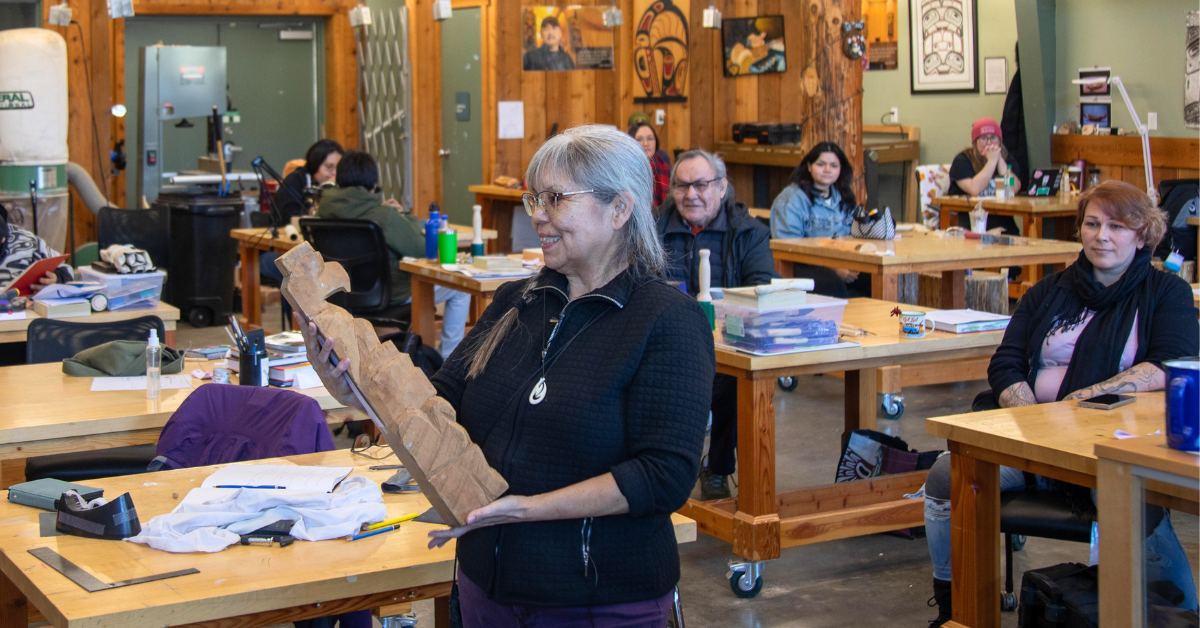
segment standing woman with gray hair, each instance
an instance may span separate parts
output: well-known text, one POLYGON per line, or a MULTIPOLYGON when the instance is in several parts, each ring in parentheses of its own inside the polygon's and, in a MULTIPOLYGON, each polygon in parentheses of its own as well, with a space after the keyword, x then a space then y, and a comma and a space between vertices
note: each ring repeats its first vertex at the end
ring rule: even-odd
MULTIPOLYGON (((504 284, 479 321, 432 379, 438 393, 454 406, 459 422, 510 486, 509 494, 469 514, 466 527, 431 532, 431 547, 457 538, 459 591, 464 627, 548 626, 665 626, 681 568, 670 515, 687 501, 698 471, 715 368, 714 349, 707 320, 696 302, 660 279, 665 265, 651 210, 651 167, 636 141, 614 127, 594 125, 573 128, 545 142, 529 164, 524 205, 541 242, 547 268, 531 280, 504 284)), ((316 329, 305 325, 314 364, 327 364, 331 345, 316 347, 316 329)), ((335 369, 323 368, 322 379, 331 384, 349 366, 346 360, 335 369)))

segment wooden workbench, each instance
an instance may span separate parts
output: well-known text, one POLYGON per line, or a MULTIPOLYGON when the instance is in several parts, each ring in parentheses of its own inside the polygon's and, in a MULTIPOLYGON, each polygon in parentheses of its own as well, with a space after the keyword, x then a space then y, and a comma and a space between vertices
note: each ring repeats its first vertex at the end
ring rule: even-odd
MULTIPOLYGON (((1107 411, 1077 407, 1077 402, 1060 402, 927 419, 926 430, 930 435, 946 439, 951 453, 953 616, 956 625, 974 628, 1000 628, 1000 593, 999 466, 1003 465, 1092 488, 1097 487, 1096 445, 1115 443, 1114 431, 1119 429, 1135 435, 1145 435, 1164 428, 1164 397, 1162 393, 1139 393, 1135 403, 1107 411)), ((1149 501, 1196 514, 1196 494, 1172 485, 1153 483, 1150 488, 1160 492, 1149 501)))
MULTIPOLYGON (((264 228, 232 229, 229 235, 238 242, 241 265, 242 311, 241 322, 254 328, 262 327, 259 254, 263 252, 272 252, 283 253, 299 245, 303 240, 292 240, 285 238, 271 238, 269 229, 264 228)), ((458 235, 459 249, 469 249, 474 236, 473 227, 450 224, 458 235)), ((496 231, 484 228, 482 236, 486 244, 497 237, 496 231)))
MULTIPOLYGON (((160 301, 153 309, 131 309, 116 311, 94 312, 88 316, 72 317, 58 320, 85 323, 104 323, 121 321, 139 318, 146 316, 157 316, 163 321, 165 332, 164 342, 169 346, 175 346, 176 323, 180 318, 180 311, 175 307, 160 301)), ((30 306, 24 319, 0 321, 0 343, 25 342, 27 335, 27 330, 31 320, 41 318, 30 306)))
MULTIPOLYGON (((428 533, 443 526, 413 522, 402 524, 397 531, 349 543, 340 539, 317 542, 298 541, 286 548, 235 545, 217 553, 167 553, 137 544, 69 536, 39 537, 38 509, 6 502, 0 503, 0 628, 25 628, 28 621, 47 621, 57 628, 90 628, 94 627, 151 628, 198 624, 209 626, 265 626, 431 598, 436 600, 433 626, 448 627, 448 599, 453 578, 455 542, 428 550, 428 533), (47 547, 108 583, 189 568, 199 569, 198 573, 90 594, 28 553, 29 549, 47 547)), ((111 497, 130 492, 143 524, 156 515, 168 512, 189 492, 220 465, 88 481, 111 497)), ((321 453, 255 461, 244 464, 287 464, 355 467, 353 473, 381 483, 395 471, 369 471, 377 461, 339 450, 321 453)), ((383 494, 388 518, 427 510, 431 505, 421 493, 383 494)), ((695 523, 674 515, 676 540, 681 543, 695 540, 695 523)))
MULTIPOLYGON (((1053 240, 1033 240, 1021 245, 983 244, 979 241, 958 237, 943 237, 933 234, 911 233, 892 241, 843 238, 836 239, 826 238, 781 239, 771 240, 771 249, 777 262, 794 262, 866 272, 872 274, 872 297, 888 301, 897 301, 899 274, 918 272, 939 272, 943 274, 941 305, 942 309, 960 309, 965 307, 965 271, 972 268, 1001 267, 1034 264, 1069 264, 1075 260, 1082 248, 1079 243, 1053 240), (871 246, 876 251, 891 251, 894 255, 881 255, 856 249, 870 250, 871 246)), ((783 272, 791 271, 790 264, 777 264, 783 272)))
POLYGON ((897 319, 889 315, 898 304, 869 299, 850 299, 843 321, 876 334, 843 339, 861 343, 858 347, 760 357, 716 347, 717 371, 738 379, 738 490, 735 498, 705 502, 690 500, 680 512, 697 521, 700 531, 732 544, 732 552, 750 561, 763 561, 779 557, 784 548, 923 525, 923 501, 903 498, 923 485, 926 472, 906 473, 860 481, 781 492, 776 492, 775 423, 773 399, 778 377, 846 371, 843 444, 853 429, 874 429, 876 425, 876 372, 877 367, 990 356, 999 345, 1003 331, 962 334, 931 332, 923 339, 901 339, 897 319))
MULTIPOLYGON (((421 260, 414 262, 401 262, 400 268, 411 274, 412 293, 411 316, 411 330, 427 342, 432 343, 439 335, 436 330, 435 315, 434 287, 439 285, 467 293, 473 298, 470 320, 478 320, 492 299, 495 292, 502 284, 522 278, 485 279, 480 280, 469 277, 463 274, 444 270, 441 265, 430 260, 421 260)), ((520 255, 509 255, 515 259, 521 259, 520 255)))

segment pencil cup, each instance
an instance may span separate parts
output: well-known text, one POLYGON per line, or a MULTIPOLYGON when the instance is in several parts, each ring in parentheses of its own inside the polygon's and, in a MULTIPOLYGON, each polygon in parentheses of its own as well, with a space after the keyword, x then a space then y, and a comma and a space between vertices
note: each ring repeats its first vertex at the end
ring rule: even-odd
POLYGON ((267 355, 265 351, 244 351, 239 356, 239 385, 260 387, 267 386, 269 382, 267 372, 267 355))

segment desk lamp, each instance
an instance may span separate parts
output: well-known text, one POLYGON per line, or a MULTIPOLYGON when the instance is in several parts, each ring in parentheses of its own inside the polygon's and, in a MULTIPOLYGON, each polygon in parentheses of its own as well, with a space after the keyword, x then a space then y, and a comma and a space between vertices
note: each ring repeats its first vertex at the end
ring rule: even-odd
POLYGON ((1135 124, 1141 138, 1146 181, 1147 193, 1154 205, 1158 206, 1159 200, 1156 188, 1154 183, 1148 133, 1148 127, 1143 125, 1127 93, 1119 76, 1111 76, 1106 79, 1103 75, 1072 80, 1072 84, 1083 85, 1094 85, 1107 84, 1116 86, 1135 124))

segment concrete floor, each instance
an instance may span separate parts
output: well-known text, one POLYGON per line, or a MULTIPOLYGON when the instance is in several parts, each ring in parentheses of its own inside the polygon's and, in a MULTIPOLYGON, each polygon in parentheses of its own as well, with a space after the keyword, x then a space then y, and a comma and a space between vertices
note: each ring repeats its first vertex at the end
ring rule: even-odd
MULTIPOLYGON (((854 625, 923 627, 937 613, 925 605, 931 594, 931 569, 925 539, 909 540, 887 535, 873 535, 783 550, 782 557, 766 564, 763 591, 754 599, 735 598, 726 579, 727 562, 736 558, 726 544, 701 534, 697 541, 680 547, 682 576, 680 584, 687 628, 817 628, 854 625)), ((776 489, 782 491, 832 482, 840 452, 839 446, 843 420, 843 381, 830 376, 805 376, 792 394, 776 390, 776 489)), ((906 388, 906 412, 896 421, 879 420, 879 430, 901 437, 917 450, 944 449, 945 441, 925 434, 924 418, 967 412, 974 395, 986 386, 985 381, 906 388)), ((1066 562, 1088 562, 1087 545, 1030 538, 1024 550, 1015 554, 1017 588, 1023 571, 1066 562)), ((219 326, 196 330, 180 322, 176 342, 181 347, 228 343, 227 338, 219 326)), ((1176 530, 1196 569, 1198 542, 1197 518, 1179 512, 1172 514, 1176 530)), ((275 306, 263 312, 268 333, 278 331, 279 311, 275 306)), ((423 626, 431 625, 432 603, 414 605, 423 626)), ((1016 613, 1003 613, 1002 627, 1016 627, 1016 613)), ((341 437, 338 446, 349 447, 349 441, 341 437)))

